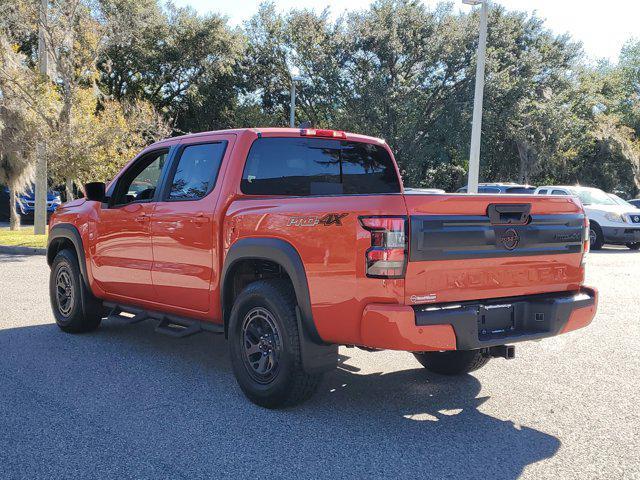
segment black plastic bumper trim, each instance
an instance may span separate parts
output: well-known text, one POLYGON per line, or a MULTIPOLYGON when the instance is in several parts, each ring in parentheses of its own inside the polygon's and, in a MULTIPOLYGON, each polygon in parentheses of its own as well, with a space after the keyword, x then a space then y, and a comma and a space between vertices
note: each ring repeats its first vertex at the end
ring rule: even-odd
POLYGON ((458 350, 470 350, 550 337, 559 334, 574 310, 592 305, 595 301, 595 292, 584 286, 580 291, 502 298, 450 304, 441 304, 414 306, 416 318, 416 326, 424 326, 444 324, 450 324, 455 331, 458 350), (512 306, 513 327, 501 333, 481 333, 480 323, 483 313, 501 307, 512 306))
POLYGON ((640 242, 640 227, 634 225, 630 227, 622 225, 621 227, 601 227, 604 237, 605 243, 633 243, 640 242))

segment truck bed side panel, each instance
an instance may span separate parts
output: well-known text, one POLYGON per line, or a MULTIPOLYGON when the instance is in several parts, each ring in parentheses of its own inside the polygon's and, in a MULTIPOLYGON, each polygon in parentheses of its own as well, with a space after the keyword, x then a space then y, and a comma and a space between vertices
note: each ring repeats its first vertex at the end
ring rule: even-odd
POLYGON ((401 303, 404 296, 404 279, 386 280, 365 277, 365 253, 371 244, 371 236, 358 222, 359 215, 407 215, 402 194, 353 196, 244 198, 233 202, 226 214, 224 232, 233 232, 225 236, 225 249, 229 248, 238 238, 257 237, 279 238, 290 243, 300 254, 306 273, 311 299, 313 317, 319 334, 327 342, 360 344, 360 322, 364 308, 368 303, 401 303), (341 215, 339 223, 333 222, 326 224, 317 221, 328 215, 341 215))

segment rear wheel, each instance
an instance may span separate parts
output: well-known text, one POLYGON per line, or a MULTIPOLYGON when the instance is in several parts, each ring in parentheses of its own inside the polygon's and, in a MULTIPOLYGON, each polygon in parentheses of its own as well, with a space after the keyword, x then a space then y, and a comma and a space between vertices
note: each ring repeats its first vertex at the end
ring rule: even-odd
POLYGON ((604 242, 604 238, 601 227, 596 223, 590 222, 589 230, 590 248, 592 250, 600 250, 603 246, 604 242))
POLYGON ((95 330, 100 324, 103 310, 101 304, 86 288, 83 282, 77 258, 74 251, 67 249, 63 249, 56 255, 52 264, 50 275, 50 301, 56 322, 60 329, 69 333, 80 333, 95 330))
POLYGON ((305 372, 302 366, 299 335, 295 309, 296 305, 295 295, 289 282, 281 279, 257 281, 248 285, 236 298, 230 315, 229 332, 229 344, 232 367, 239 385, 243 392, 252 402, 267 408, 275 408, 289 406, 303 402, 314 394, 322 378, 321 374, 312 375, 305 372))
POLYGON ((415 358, 428 370, 443 375, 458 375, 468 373, 480 369, 491 359, 480 350, 457 350, 455 351, 429 352, 424 352, 414 353, 415 358))
POLYGON ((626 245, 629 249, 634 250, 639 250, 640 248, 640 243, 627 243, 626 245))

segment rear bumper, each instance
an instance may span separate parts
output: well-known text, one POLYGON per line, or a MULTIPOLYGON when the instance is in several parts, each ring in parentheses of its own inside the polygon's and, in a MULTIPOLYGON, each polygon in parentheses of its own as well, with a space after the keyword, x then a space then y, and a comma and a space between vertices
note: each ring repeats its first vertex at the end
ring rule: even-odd
POLYGON ((626 227, 623 226, 619 227, 602 227, 602 230, 605 243, 636 243, 640 242, 640 227, 626 227))
POLYGON ((364 346, 375 348, 412 351, 467 350, 507 344, 550 337, 584 327, 591 323, 597 308, 597 291, 583 286, 580 291, 494 299, 485 301, 465 302, 458 304, 409 306, 381 304, 370 304, 364 310, 361 325, 361 339, 364 346), (503 329, 485 329, 487 319, 493 311, 504 310, 500 321, 510 322, 510 327, 503 329))

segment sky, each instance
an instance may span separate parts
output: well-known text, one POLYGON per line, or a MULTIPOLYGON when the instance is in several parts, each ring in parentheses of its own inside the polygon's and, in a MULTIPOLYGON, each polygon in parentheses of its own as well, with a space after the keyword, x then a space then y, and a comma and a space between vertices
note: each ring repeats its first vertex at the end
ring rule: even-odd
MULTIPOLYGON (((535 10, 538 16, 546 19, 546 26, 557 34, 568 33, 576 40, 581 41, 588 57, 594 61, 603 57, 615 63, 622 46, 630 37, 640 38, 640 0, 498 0, 492 2, 500 4, 510 10, 529 11, 535 10)), ((260 1, 244 0, 173 0, 176 5, 181 6, 189 5, 201 13, 214 12, 228 17, 231 25, 238 25, 253 15, 258 8, 260 1)), ((326 0, 322 2, 311 0, 275 0, 277 7, 283 11, 295 8, 312 8, 319 11, 328 6, 333 14, 337 16, 347 10, 367 8, 371 0, 326 0)), ((429 6, 437 5, 437 0, 422 0, 429 6)), ((458 1, 461 9, 477 8, 464 5, 458 1)))

